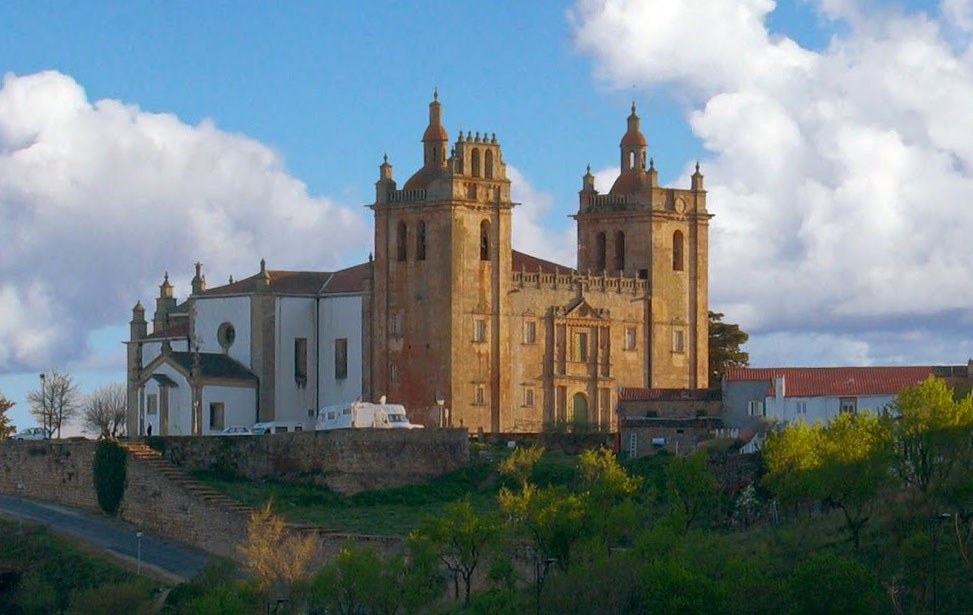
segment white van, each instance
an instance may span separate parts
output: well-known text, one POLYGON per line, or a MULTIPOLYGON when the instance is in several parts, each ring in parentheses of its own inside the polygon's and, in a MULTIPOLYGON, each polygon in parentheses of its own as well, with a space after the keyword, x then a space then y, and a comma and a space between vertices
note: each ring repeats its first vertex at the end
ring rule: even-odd
POLYGON ((270 421, 257 423, 252 427, 254 435, 261 435, 304 431, 305 427, 304 423, 297 421, 270 421))
POLYGON ((377 404, 366 402, 357 401, 351 403, 324 407, 319 411, 317 420, 316 429, 321 430, 328 430, 350 428, 409 429, 422 428, 422 425, 409 423, 404 406, 397 404, 377 404))

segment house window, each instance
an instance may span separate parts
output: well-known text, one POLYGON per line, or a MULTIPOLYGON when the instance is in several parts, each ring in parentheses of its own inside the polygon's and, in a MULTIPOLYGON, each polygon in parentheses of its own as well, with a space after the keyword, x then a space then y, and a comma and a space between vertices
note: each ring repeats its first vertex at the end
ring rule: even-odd
POLYGON ((532 320, 524 322, 524 344, 536 344, 536 322, 532 320))
POLYGON ((391 363, 389 369, 389 373, 390 381, 397 382, 399 378, 398 373, 397 365, 395 363, 391 363))
POLYGON ((393 311, 390 315, 389 331, 392 336, 401 336, 403 331, 402 320, 402 313, 398 311, 393 311))
POLYGON ((225 352, 231 345, 232 345, 235 339, 235 328, 230 322, 224 322, 219 327, 217 333, 217 338, 218 342, 225 352))
POLYGON ((426 225, 425 221, 419 221, 417 229, 416 250, 416 259, 423 262, 426 258, 426 225))
POLYGON ((853 414, 857 412, 857 398, 851 397, 844 397, 840 399, 840 413, 851 413, 853 414))
POLYGON ((748 401, 748 416, 754 417, 765 416, 764 411, 764 405, 762 401, 748 401))
POLYGON ((606 388, 600 388, 599 391, 598 408, 600 416, 607 422, 607 419, 610 415, 610 389, 606 388))
POLYGON ((566 408, 567 390, 566 386, 558 386, 556 390, 556 420, 566 420, 566 408))
POLYGON ((485 261, 490 261, 490 222, 486 220, 482 220, 480 227, 480 260, 485 261))
POLYGON ((524 401, 523 405, 527 407, 534 407, 534 387, 524 387, 524 401))
POLYGON ((221 402, 215 402, 209 404, 209 430, 222 430, 224 427, 224 404, 221 402))
POLYGON ((157 394, 148 394, 146 400, 146 414, 156 414, 158 407, 158 398, 157 394))
POLYGON ((588 334, 583 332, 575 332, 573 338, 573 352, 575 361, 584 362, 588 361, 588 334))
POLYGON ((494 177, 493 170, 493 155, 491 150, 487 149, 484 156, 484 176, 489 179, 491 179, 494 177))
POLYGON ((472 167, 472 173, 471 173, 473 177, 480 177, 480 156, 479 149, 473 148, 471 157, 472 167))
POLYGON ((796 404, 796 414, 801 415, 807 415, 807 401, 797 401, 796 404))
POLYGON ((315 417, 315 413, 314 409, 308 409, 307 413, 309 418, 313 418, 315 417))
POLYGON ((335 379, 346 379, 348 375, 348 342, 346 338, 335 339, 335 379))
POLYGON ((405 221, 400 221, 397 228, 397 259, 399 262, 403 262, 407 260, 407 227, 405 221))
POLYGON ((595 262, 597 271, 601 271, 606 269, 606 234, 603 232, 599 232, 596 236, 595 249, 596 255, 595 262))
POLYGON ((638 455, 638 438, 636 432, 632 431, 629 438, 629 457, 635 459, 638 455))
POLYGON ((476 405, 485 405, 485 386, 481 384, 475 386, 473 404, 476 405))
POLYGON ((637 340, 637 331, 635 327, 628 327, 625 329, 625 333, 624 348, 627 350, 633 350, 636 348, 637 340))
POLYGON ((684 352, 684 332, 681 330, 673 330, 673 352, 680 353, 684 352))
POLYGON ((486 323, 485 319, 476 319, 474 322, 474 327, 473 342, 484 342, 486 338, 486 323))
POLYGON ((307 381, 307 338, 295 338, 294 345, 294 376, 295 380, 299 386, 304 386, 307 381))
POLYGON ((615 248, 615 269, 620 271, 625 268, 625 233, 619 230, 616 235, 615 248))
POLYGON ((672 249, 673 259, 673 270, 680 271, 684 271, 684 241, 682 232, 677 230, 673 235, 673 245, 672 249))

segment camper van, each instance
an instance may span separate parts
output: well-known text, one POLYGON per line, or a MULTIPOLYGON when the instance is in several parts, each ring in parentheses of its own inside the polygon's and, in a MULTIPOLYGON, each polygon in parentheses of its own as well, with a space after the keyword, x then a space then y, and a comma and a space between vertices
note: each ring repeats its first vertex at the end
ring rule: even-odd
POLYGON ((327 430, 351 428, 408 429, 422 428, 422 425, 411 424, 407 417, 405 407, 399 404, 375 403, 357 401, 352 403, 324 407, 318 413, 316 429, 321 430, 327 430))

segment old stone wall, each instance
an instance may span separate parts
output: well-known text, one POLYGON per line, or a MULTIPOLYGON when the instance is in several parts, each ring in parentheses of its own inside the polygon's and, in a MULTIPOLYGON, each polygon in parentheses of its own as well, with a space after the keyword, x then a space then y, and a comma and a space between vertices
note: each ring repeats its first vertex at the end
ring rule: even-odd
POLYGON ((253 480, 271 479, 286 482, 325 485, 341 493, 351 494, 359 491, 400 486, 425 481, 466 464, 469 460, 469 441, 466 429, 379 430, 375 429, 345 429, 328 431, 313 431, 249 437, 176 437, 150 438, 150 445, 162 451, 167 459, 187 471, 207 470, 231 473, 253 480))
POLYGON ((83 509, 96 510, 98 505, 94 489, 93 468, 95 442, 15 442, 8 440, 0 443, 0 492, 9 495, 58 502, 83 509))

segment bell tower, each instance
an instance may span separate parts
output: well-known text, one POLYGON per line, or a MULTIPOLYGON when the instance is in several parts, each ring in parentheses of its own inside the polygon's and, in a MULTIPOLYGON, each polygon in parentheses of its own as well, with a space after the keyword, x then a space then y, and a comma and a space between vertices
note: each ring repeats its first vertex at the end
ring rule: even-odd
POLYGON ((640 129, 640 120, 633 102, 621 142, 619 175, 607 194, 600 194, 595 188, 589 170, 584 176, 579 194, 579 210, 573 217, 577 220, 579 270, 646 280, 649 286, 643 344, 647 356, 644 386, 652 388, 708 388, 708 222, 712 216, 706 209, 706 194, 698 164, 688 189, 660 187, 653 160, 647 157, 647 141, 640 129))

